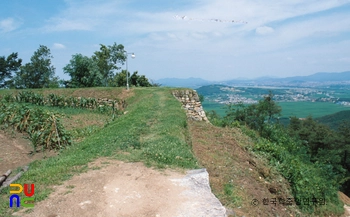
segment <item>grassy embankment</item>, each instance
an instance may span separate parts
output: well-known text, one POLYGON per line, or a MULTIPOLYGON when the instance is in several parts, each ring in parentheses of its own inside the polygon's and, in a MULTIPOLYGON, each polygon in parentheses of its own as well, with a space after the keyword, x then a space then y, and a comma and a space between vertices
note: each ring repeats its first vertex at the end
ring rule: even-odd
MULTIPOLYGON (((60 152, 57 156, 43 160, 31 163, 29 171, 25 173, 17 183, 35 183, 36 187, 35 192, 36 201, 40 201, 46 198, 52 190, 51 187, 59 184, 76 174, 88 170, 87 163, 99 157, 103 157, 107 156, 122 160, 131 161, 144 161, 147 165, 161 167, 197 168, 197 162, 192 153, 191 148, 188 144, 188 133, 186 120, 186 116, 177 100, 170 93, 170 89, 162 88, 162 91, 156 88, 138 88, 132 90, 131 96, 127 100, 129 105, 126 109, 127 113, 119 117, 114 121, 96 131, 79 143, 76 143, 67 149, 60 152)), ((3 190, 0 200, 0 216, 8 216, 12 211, 9 207, 9 188, 3 190)), ((93 92, 102 92, 112 90, 112 88, 106 89, 100 88, 98 89, 82 89, 74 94, 84 95, 84 92, 91 91, 90 95, 97 98, 93 92)), ((58 90, 51 90, 52 93, 67 95, 72 94, 73 90, 58 90)), ((81 115, 88 119, 90 115, 89 112, 83 112, 81 115)), ((74 116, 74 112, 68 109, 69 115, 74 116)), ((1 94, 8 91, 2 91, 1 94)))

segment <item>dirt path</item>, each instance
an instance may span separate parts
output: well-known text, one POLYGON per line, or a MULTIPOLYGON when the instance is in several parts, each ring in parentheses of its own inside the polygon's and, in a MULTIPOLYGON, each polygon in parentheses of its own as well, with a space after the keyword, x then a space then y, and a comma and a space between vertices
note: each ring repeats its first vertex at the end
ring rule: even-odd
POLYGON ((55 155, 55 153, 46 151, 45 153, 36 154, 32 156, 28 154, 34 149, 29 145, 30 141, 21 137, 24 136, 20 133, 16 133, 14 137, 5 132, 0 130, 0 172, 1 174, 5 173, 8 169, 14 170, 18 167, 21 167, 27 165, 31 162, 35 160, 43 159, 43 158, 55 155))
MULTIPOLYGON (((13 215, 18 216, 48 217, 93 216, 109 217, 107 216, 151 216, 155 217, 170 216, 225 216, 225 210, 211 192, 209 185, 198 188, 196 183, 200 182, 203 177, 195 176, 169 170, 164 171, 160 171, 145 167, 142 163, 126 163, 119 161, 100 159, 89 165, 90 168, 98 168, 76 176, 60 185, 55 187, 55 191, 46 200, 36 203, 34 208, 30 210, 23 210, 13 215)), ((209 179, 204 181, 209 183, 209 179)))
POLYGON ((350 206, 344 205, 345 213, 346 217, 350 217, 350 206))

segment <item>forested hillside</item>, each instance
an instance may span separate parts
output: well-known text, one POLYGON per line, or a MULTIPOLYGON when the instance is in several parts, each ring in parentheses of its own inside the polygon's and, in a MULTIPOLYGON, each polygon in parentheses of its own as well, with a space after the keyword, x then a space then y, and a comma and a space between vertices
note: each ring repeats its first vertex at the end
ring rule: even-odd
POLYGON ((317 120, 319 122, 324 124, 330 127, 331 129, 336 130, 345 122, 350 121, 350 110, 344 110, 346 111, 341 111, 334 114, 328 115, 318 118, 314 119, 317 120))

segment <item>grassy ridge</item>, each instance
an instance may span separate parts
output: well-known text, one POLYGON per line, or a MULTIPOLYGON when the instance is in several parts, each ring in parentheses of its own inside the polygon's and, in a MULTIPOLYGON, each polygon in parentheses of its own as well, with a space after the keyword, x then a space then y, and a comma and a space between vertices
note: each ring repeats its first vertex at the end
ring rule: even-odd
MULTIPOLYGON (((177 100, 170 93, 170 89, 162 88, 136 88, 132 97, 128 99, 129 106, 127 109, 128 113, 124 115, 112 122, 107 126, 88 137, 80 143, 76 144, 61 152, 60 155, 44 160, 31 163, 29 172, 28 170, 17 183, 35 183, 36 187, 36 202, 45 199, 51 191, 50 186, 59 184, 77 173, 82 172, 87 170, 87 163, 92 161, 98 157, 105 156, 109 156, 119 159, 133 161, 143 161, 150 166, 167 167, 197 168, 197 162, 192 153, 191 148, 187 143, 187 132, 186 116, 177 100), (122 154, 126 152, 130 154, 122 154)), ((5 216, 10 214, 9 203, 9 189, 4 189, 2 193, 5 194, 0 199, 0 216, 5 216)))

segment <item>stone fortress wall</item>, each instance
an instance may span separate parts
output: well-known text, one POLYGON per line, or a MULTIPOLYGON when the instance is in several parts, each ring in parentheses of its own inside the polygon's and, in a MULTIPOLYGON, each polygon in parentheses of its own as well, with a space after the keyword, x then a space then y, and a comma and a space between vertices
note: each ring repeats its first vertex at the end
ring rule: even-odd
POLYGON ((175 98, 179 100, 182 104, 182 106, 186 111, 187 118, 190 120, 199 121, 204 121, 209 122, 204 111, 198 96, 197 92, 194 90, 173 90, 172 93, 175 98))

